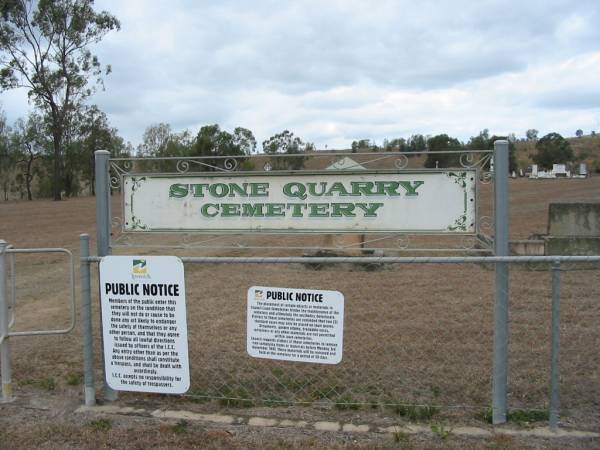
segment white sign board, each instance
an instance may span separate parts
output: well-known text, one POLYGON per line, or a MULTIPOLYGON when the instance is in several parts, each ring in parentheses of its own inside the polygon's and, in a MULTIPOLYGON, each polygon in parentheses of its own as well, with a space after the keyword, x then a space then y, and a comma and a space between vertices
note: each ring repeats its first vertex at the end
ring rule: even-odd
POLYGON ((291 361, 332 364, 341 362, 343 347, 344 297, 340 292, 333 291, 295 289, 255 286, 248 289, 247 310, 247 352, 252 357, 291 361))
POLYGON ((186 392, 189 387, 189 370, 185 294, 184 267, 180 259, 173 256, 106 256, 99 262, 105 370, 109 386, 116 390, 179 394, 186 392))
POLYGON ((387 173, 373 173, 366 171, 354 173, 333 173, 281 175, 211 175, 193 176, 163 175, 127 175, 123 177, 124 213, 123 227, 125 232, 177 231, 238 232, 242 231, 363 232, 474 233, 476 229, 476 170, 463 170, 454 171, 387 173))

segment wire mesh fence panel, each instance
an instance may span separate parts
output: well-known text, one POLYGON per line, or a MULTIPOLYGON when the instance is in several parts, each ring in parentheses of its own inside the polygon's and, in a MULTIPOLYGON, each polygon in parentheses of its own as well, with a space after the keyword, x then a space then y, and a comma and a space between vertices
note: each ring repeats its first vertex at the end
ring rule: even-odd
POLYGON ((596 266, 583 268, 574 266, 568 267, 562 272, 561 301, 560 372, 561 416, 564 423, 586 424, 593 428, 598 428, 600 416, 600 268, 597 263, 596 266))
POLYGON ((340 410, 369 405, 488 405, 491 386, 493 303, 492 289, 493 271, 471 265, 386 266, 375 272, 339 267, 329 267, 316 271, 300 266, 247 265, 213 266, 188 266, 186 277, 189 285, 188 302, 189 343, 192 385, 188 395, 203 398, 216 398, 229 405, 286 404, 333 404, 340 410), (338 290, 345 295, 344 349, 342 362, 336 365, 289 362, 251 358, 246 352, 246 290, 253 285, 338 290))
MULTIPOLYGON (((528 418, 547 419, 550 399, 550 374, 552 305, 551 269, 549 264, 513 264, 511 269, 510 290, 510 330, 508 370, 509 376, 509 404, 512 411, 520 410, 525 422, 528 418)), ((560 401, 561 417, 576 416, 580 425, 597 419, 599 409, 598 394, 600 387, 598 347, 600 343, 597 324, 600 320, 600 305, 598 301, 600 290, 600 269, 592 267, 568 263, 561 268, 560 307, 560 401)))

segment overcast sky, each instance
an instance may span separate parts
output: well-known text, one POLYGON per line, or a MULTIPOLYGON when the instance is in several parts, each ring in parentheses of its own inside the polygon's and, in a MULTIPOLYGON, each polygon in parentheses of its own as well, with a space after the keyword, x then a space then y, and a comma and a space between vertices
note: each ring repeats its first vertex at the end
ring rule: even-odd
MULTIPOLYGON (((540 130, 540 135, 553 131, 572 137, 577 129, 600 131, 600 0, 439 1, 283 1, 271 0, 232 1, 96 0, 96 8, 111 11, 121 22, 121 31, 111 33, 94 50, 103 64, 111 64, 113 71, 105 80, 106 90, 92 97, 124 138, 137 146, 147 125, 166 122, 176 131, 188 129, 195 134, 202 125, 217 123, 227 131, 241 125, 252 130, 259 142, 286 128, 320 148, 348 148, 353 140, 368 138, 380 143, 384 138, 407 137, 416 133, 433 135, 444 132, 465 141, 486 127, 494 134, 514 133, 521 138, 530 127, 540 130)), ((11 122, 28 111, 25 92, 1 93, 1 104, 11 122)))

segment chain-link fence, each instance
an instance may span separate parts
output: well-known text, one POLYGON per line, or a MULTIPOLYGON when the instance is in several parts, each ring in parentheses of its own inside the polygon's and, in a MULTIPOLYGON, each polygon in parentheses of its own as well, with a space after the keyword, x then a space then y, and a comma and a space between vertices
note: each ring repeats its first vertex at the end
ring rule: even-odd
MULTIPOLYGON (((191 385, 184 397, 195 402, 197 408, 208 410, 225 407, 288 407, 285 414, 306 414, 306 408, 329 415, 355 410, 376 414, 393 412, 412 419, 427 419, 442 414, 457 413, 463 416, 490 420, 493 367, 494 329, 494 263, 498 258, 473 257, 401 258, 259 258, 186 257, 187 313, 191 385), (345 297, 343 359, 338 365, 291 362, 253 358, 246 353, 246 300, 248 288, 255 285, 341 291, 345 297)), ((510 261, 508 391, 509 411, 520 411, 525 420, 548 420, 550 407, 553 303, 551 257, 506 257, 510 261)), ((582 426, 597 427, 599 380, 597 358, 600 336, 596 325, 599 321, 600 257, 561 258, 568 261, 559 268, 561 312, 560 383, 555 386, 561 393, 561 417, 582 426)))

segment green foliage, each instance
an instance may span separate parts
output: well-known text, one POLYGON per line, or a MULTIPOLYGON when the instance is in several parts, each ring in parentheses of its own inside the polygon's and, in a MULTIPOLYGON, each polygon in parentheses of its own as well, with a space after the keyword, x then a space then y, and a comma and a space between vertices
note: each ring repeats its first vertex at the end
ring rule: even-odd
POLYGON ((67 384, 71 386, 77 386, 81 384, 83 378, 81 373, 77 372, 71 372, 67 374, 67 384))
POLYGON ((371 144, 371 143, 370 139, 360 139, 362 140, 354 141, 352 142, 351 147, 353 153, 369 151, 369 150, 373 151, 377 150, 377 146, 375 144, 371 144))
POLYGON ((389 141, 384 141, 384 150, 387 151, 395 151, 404 152, 408 151, 408 147, 406 139, 402 138, 396 138, 389 141))
POLYGON ((549 133, 537 141, 536 146, 537 153, 533 156, 534 162, 544 169, 551 169, 554 164, 565 164, 573 161, 575 157, 569 142, 563 138, 559 133, 549 133))
POLYGON ((254 406, 254 403, 250 394, 245 388, 242 387, 235 389, 224 388, 222 392, 223 398, 219 400, 220 404, 227 407, 239 407, 248 408, 254 406))
MULTIPOLYGON (((520 409, 518 410, 511 410, 507 412, 507 421, 516 423, 520 425, 527 425, 532 422, 545 421, 549 420, 549 412, 546 410, 532 410, 520 409)), ((486 423, 493 424, 493 411, 491 407, 488 407, 476 417, 486 423)))
POLYGON ((535 129, 528 129, 526 132, 526 139, 529 141, 533 141, 537 140, 539 131, 535 129))
POLYGON ((233 134, 220 129, 219 125, 215 124, 202 127, 198 133, 191 149, 191 155, 196 156, 241 156, 248 155, 255 151, 256 147, 256 141, 253 134, 250 130, 240 127, 236 127, 233 134))
POLYGON ((11 136, 11 145, 15 154, 18 155, 17 168, 21 176, 19 185, 24 186, 27 193, 27 199, 32 201, 32 182, 36 173, 35 161, 41 158, 49 143, 45 134, 43 117, 31 112, 26 122, 22 119, 18 119, 14 127, 11 136))
POLYGON ((279 170, 298 170, 303 167, 306 157, 303 155, 308 151, 314 150, 314 145, 310 143, 306 143, 287 129, 282 132, 274 135, 262 143, 264 153, 272 155, 280 154, 291 155, 288 157, 281 157, 271 158, 271 163, 274 169, 279 170))
MULTIPOLYGON (((509 172, 518 170, 518 166, 516 158, 516 148, 514 143, 514 139, 510 138, 510 136, 498 136, 494 135, 490 137, 488 129, 485 129, 480 132, 478 136, 471 137, 466 147, 470 150, 494 150, 494 142, 498 140, 507 140, 509 144, 509 172)), ((485 168, 489 170, 489 162, 485 168)))
POLYGON ((48 378, 36 379, 27 379, 19 384, 34 386, 45 390, 52 391, 56 389, 56 383, 53 377, 46 377, 48 378))
POLYGON ((181 434, 187 432, 188 427, 189 423, 185 420, 182 419, 177 422, 173 427, 173 432, 177 434, 181 434))
POLYGON ((120 27, 118 20, 107 12, 96 12, 93 8, 93 0, 22 0, 2 3, 2 14, 0 18, 0 86, 2 90, 25 88, 31 101, 47 120, 49 134, 52 138, 53 166, 53 196, 57 201, 62 197, 65 145, 69 143, 69 135, 73 118, 83 107, 84 101, 94 93, 96 86, 102 84, 102 75, 110 73, 110 67, 103 68, 97 57, 90 52, 89 46, 98 42, 109 32, 120 27))
POLYGON ((530 410, 521 409, 517 410, 508 411, 507 416, 507 420, 510 422, 514 422, 522 426, 526 426, 533 422, 548 421, 549 419, 549 414, 548 410, 530 410))
POLYGON ((90 425, 94 430, 99 431, 106 432, 112 429, 112 422, 108 419, 101 418, 90 422, 90 425))
POLYGON ((416 134, 411 136, 407 142, 407 147, 406 151, 411 152, 424 152, 427 150, 428 142, 427 138, 420 134, 416 134))
POLYGON ((446 440, 450 435, 452 431, 452 429, 450 429, 446 428, 444 424, 439 423, 437 424, 432 424, 431 427, 432 432, 438 435, 442 440, 446 440))
POLYGON ((16 163, 18 159, 18 155, 14 152, 14 147, 10 145, 10 140, 9 136, 10 130, 6 122, 6 118, 4 112, 0 110, 0 189, 2 189, 3 200, 8 200, 9 195, 14 189, 15 182, 16 182, 14 173, 16 168, 16 163))
POLYGON ((346 393, 340 396, 339 396, 335 403, 336 409, 341 410, 357 410, 360 408, 360 404, 352 397, 350 393, 346 393))
POLYGON ((425 163, 425 168, 438 168, 460 167, 460 152, 463 148, 461 143, 456 138, 452 138, 445 134, 440 134, 428 139, 427 143, 429 152, 440 151, 454 151, 458 153, 428 153, 425 163))
POLYGON ((438 414, 440 410, 439 407, 424 405, 426 406, 412 405, 396 404, 391 406, 392 409, 396 414, 414 421, 423 420, 428 420, 438 414))

